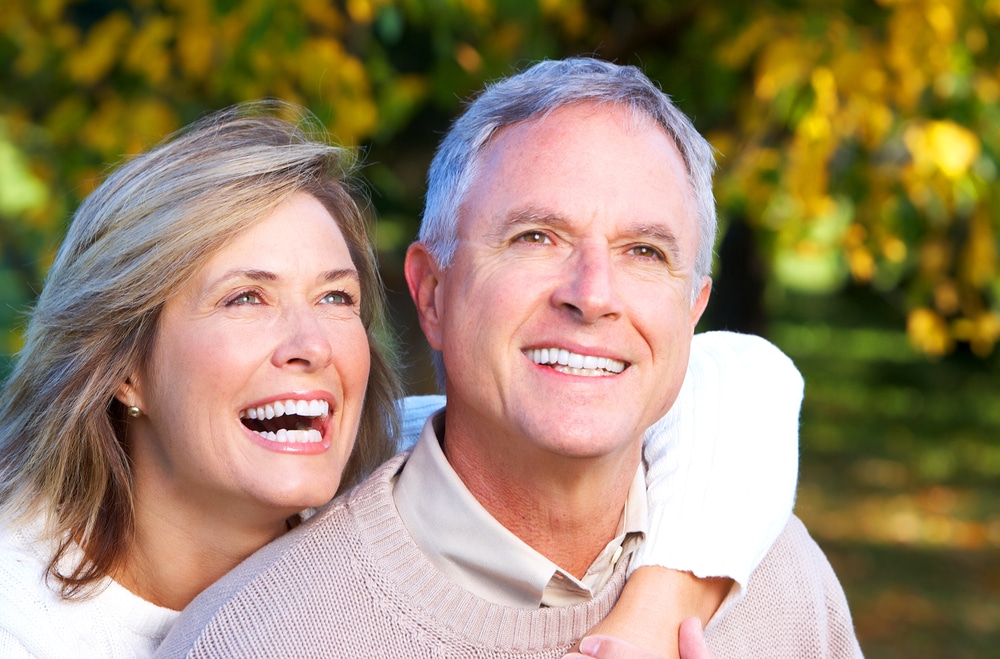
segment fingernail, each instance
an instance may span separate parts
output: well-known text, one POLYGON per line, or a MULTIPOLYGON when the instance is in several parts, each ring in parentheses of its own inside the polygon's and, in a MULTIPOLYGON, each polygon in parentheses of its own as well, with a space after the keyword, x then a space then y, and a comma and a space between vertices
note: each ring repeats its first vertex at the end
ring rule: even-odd
POLYGON ((592 637, 586 637, 580 641, 579 647, 581 652, 592 656, 600 650, 600 640, 592 637))

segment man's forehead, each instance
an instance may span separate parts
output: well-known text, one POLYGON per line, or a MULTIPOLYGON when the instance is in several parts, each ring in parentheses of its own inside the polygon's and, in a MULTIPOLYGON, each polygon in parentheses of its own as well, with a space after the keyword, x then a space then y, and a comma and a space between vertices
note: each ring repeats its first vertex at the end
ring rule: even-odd
POLYGON ((484 198, 497 202, 504 208, 491 219, 505 225, 543 221, 555 227, 570 217, 579 220, 581 208, 596 204, 601 194, 641 212, 629 222, 629 233, 654 236, 669 230, 662 226, 662 212, 668 207, 687 206, 694 196, 687 167, 673 137, 649 115, 617 105, 589 103, 564 106, 547 113, 506 127, 495 135, 477 158, 469 186, 464 196, 460 218, 479 216, 484 198), (576 196, 564 194, 565 190, 576 183, 576 179, 588 179, 593 185, 576 196), (662 207, 650 207, 650 200, 658 193, 664 196, 662 207), (615 176, 622 169, 635 171, 635 177, 615 176))
POLYGON ((646 130, 654 130, 662 134, 680 152, 679 147, 673 135, 652 115, 638 107, 621 103, 588 101, 582 101, 561 105, 498 128, 479 149, 475 160, 480 161, 510 138, 511 133, 536 132, 545 134, 566 126, 567 122, 575 118, 612 118, 615 126, 627 134, 632 134, 646 130))
MULTIPOLYGON (((674 161, 680 164, 683 178, 688 181, 690 174, 688 165, 674 137, 655 119, 641 110, 618 104, 578 103, 560 107, 499 129, 479 151, 473 162, 470 186, 475 184, 484 170, 501 167, 514 168, 530 167, 536 163, 568 159, 563 149, 568 143, 594 143, 590 157, 601 158, 600 145, 604 144, 614 149, 618 144, 635 140, 641 135, 641 142, 666 144, 674 161)), ((672 166, 663 172, 663 176, 676 176, 676 169, 672 166)), ((572 151, 579 160, 585 150, 577 148, 572 151)), ((656 163, 648 161, 644 165, 651 169, 658 167, 656 163)))

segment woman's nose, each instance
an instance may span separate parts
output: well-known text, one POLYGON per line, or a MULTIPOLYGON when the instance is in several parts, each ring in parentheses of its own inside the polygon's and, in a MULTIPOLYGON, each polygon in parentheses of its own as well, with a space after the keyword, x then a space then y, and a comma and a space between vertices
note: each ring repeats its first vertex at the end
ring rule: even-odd
POLYGON ((282 367, 288 365, 297 366, 306 370, 315 370, 327 366, 331 361, 333 352, 331 342, 324 325, 313 311, 299 310, 285 314, 281 321, 283 336, 272 357, 275 366, 282 367))

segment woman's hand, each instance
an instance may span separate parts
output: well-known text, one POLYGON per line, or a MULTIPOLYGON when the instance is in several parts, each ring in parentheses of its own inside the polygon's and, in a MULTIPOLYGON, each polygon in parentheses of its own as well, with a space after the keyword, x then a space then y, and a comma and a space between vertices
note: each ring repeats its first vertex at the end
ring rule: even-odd
MULTIPOLYGON (((587 658, 600 659, 663 659, 663 656, 654 651, 641 648, 617 637, 605 635, 586 636, 580 643, 578 652, 565 655, 563 659, 583 659, 587 658)), ((681 659, 714 659, 714 656, 708 648, 705 642, 700 620, 696 617, 691 617, 682 622, 679 631, 679 651, 681 659)))
MULTIPOLYGON (((700 620, 699 628, 711 618, 731 588, 732 581, 728 579, 700 579, 689 573, 653 566, 639 567, 630 577, 618 601, 606 618, 589 631, 591 637, 601 636, 614 637, 618 643, 628 641, 629 647, 656 652, 650 655, 620 655, 627 657, 667 659, 687 659, 679 653, 680 624, 693 616, 700 620)), ((619 655, 601 655, 612 657, 619 655)))
POLYGON ((641 648, 617 637, 599 634, 586 637, 579 643, 578 651, 565 655, 562 659, 584 659, 588 658, 605 659, 664 659, 662 655, 654 651, 641 648))

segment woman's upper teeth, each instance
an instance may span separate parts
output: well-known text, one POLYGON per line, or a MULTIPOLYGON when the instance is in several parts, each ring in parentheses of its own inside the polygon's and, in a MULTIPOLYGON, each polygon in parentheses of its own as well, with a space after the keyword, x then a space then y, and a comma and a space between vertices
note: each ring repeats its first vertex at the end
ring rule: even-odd
POLYGON ((538 364, 545 364, 560 365, 578 369, 602 370, 614 373, 621 373, 625 368, 625 362, 605 357, 599 357, 592 355, 585 355, 558 348, 539 348, 526 351, 530 359, 538 364))
POLYGON ((295 415, 307 417, 323 417, 329 414, 329 403, 324 400, 290 400, 278 401, 261 406, 246 408, 240 412, 240 418, 259 419, 269 419, 285 415, 295 415))

